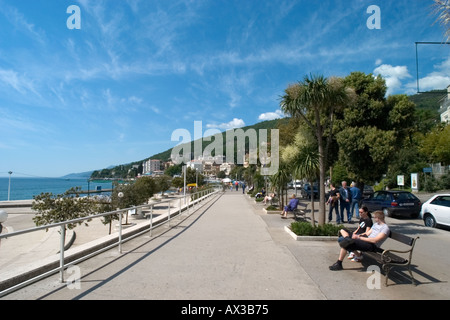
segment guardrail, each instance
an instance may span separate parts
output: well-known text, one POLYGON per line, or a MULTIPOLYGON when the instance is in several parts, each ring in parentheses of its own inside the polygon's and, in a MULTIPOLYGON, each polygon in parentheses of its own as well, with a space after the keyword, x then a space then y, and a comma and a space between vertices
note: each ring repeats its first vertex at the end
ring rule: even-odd
POLYGON ((19 289, 39 280, 59 272, 59 282, 64 283, 64 270, 69 267, 110 249, 117 246, 120 255, 122 252, 122 244, 127 241, 145 233, 152 234, 152 230, 167 223, 170 229, 170 220, 177 216, 181 216, 181 213, 187 211, 188 216, 195 212, 199 208, 201 207, 201 203, 205 201, 214 195, 223 192, 213 188, 185 195, 178 198, 179 206, 176 211, 171 212, 171 207, 170 202, 178 201, 173 199, 168 200, 164 200, 154 203, 137 206, 89 216, 85 217, 42 226, 18 231, 6 234, 0 235, 0 240, 4 238, 11 238, 21 235, 47 229, 60 227, 60 239, 59 266, 49 271, 44 271, 38 275, 20 282, 9 287, 0 292, 0 297, 19 289), (76 223, 87 220, 108 216, 111 215, 119 215, 119 229, 115 234, 111 235, 116 239, 117 232, 117 240, 112 243, 92 252, 89 252, 67 262, 65 255, 65 228, 67 224, 76 223), (146 217, 149 225, 145 225, 124 237, 123 226, 122 222, 124 214, 128 214, 128 210, 135 210, 139 214, 146 217), (167 214, 158 215, 155 219, 153 216, 153 206, 169 202, 167 214), (150 213, 142 214, 146 211, 150 211, 150 213))

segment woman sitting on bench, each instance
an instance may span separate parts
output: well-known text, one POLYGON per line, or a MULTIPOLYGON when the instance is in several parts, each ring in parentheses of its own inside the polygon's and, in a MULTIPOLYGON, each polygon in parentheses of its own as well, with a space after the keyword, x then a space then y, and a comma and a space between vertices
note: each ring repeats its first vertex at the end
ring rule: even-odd
POLYGON ((340 247, 341 247, 339 256, 338 261, 328 268, 333 271, 343 270, 342 263, 348 250, 349 251, 354 252, 356 258, 358 258, 354 260, 360 261, 362 258, 362 254, 358 251, 376 251, 388 237, 390 233, 389 228, 385 222, 384 212, 380 211, 375 211, 373 215, 375 222, 372 227, 367 233, 367 237, 360 235, 352 234, 352 237, 348 236, 339 242, 340 247))
POLYGON ((293 194, 289 203, 286 207, 285 205, 283 212, 281 213, 282 217, 281 218, 283 219, 287 219, 287 213, 288 211, 292 212, 297 209, 297 208, 299 201, 300 200, 296 199, 295 194, 293 194))

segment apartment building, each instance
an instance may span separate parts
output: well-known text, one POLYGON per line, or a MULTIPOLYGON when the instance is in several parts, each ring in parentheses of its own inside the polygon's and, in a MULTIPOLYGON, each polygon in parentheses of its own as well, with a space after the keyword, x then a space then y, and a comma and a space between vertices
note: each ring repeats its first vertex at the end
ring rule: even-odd
POLYGON ((161 171, 161 161, 159 160, 152 159, 143 162, 143 174, 152 174, 152 173, 161 171))
POLYGON ((440 114, 441 122, 444 122, 449 123, 450 121, 450 84, 447 88, 447 94, 444 98, 440 100, 440 114))

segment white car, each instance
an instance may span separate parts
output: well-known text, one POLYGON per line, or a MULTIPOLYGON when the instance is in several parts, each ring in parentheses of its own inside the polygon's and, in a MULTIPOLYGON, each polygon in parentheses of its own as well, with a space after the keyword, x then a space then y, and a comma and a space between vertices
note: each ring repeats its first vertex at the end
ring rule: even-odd
POLYGON ((422 205, 420 216, 424 221, 424 224, 429 227, 436 227, 437 225, 441 225, 450 226, 450 194, 437 194, 432 197, 422 205))

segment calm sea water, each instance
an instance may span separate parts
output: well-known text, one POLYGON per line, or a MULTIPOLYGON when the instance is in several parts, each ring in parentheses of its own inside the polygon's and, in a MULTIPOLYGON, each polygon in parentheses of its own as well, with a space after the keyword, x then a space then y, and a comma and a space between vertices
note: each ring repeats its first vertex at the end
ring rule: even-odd
MULTIPOLYGON (((43 192, 49 192, 53 194, 61 194, 73 187, 81 187, 82 190, 88 190, 88 183, 87 179, 72 179, 50 178, 33 178, 11 177, 10 200, 28 200, 33 199, 33 196, 38 195, 43 192)), ((8 192, 9 178, 0 178, 0 201, 8 201, 8 192)), ((113 184, 109 181, 91 181, 89 186, 91 190, 95 190, 99 185, 103 189, 111 189, 113 184)))

